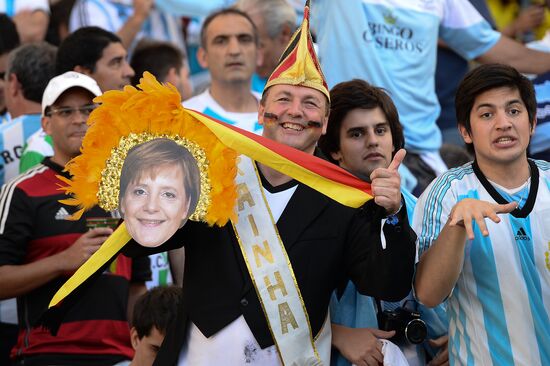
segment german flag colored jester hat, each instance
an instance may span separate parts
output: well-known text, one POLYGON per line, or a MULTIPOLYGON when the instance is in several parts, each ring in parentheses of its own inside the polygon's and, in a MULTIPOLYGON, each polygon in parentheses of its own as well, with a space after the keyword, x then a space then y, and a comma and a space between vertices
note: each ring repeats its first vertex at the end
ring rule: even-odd
POLYGON ((310 1, 307 0, 304 11, 304 18, 301 25, 296 31, 292 37, 287 47, 280 58, 279 63, 268 80, 264 89, 264 93, 271 86, 281 84, 303 86, 318 90, 326 96, 328 101, 330 101, 330 93, 314 49, 309 27, 309 21, 310 1))

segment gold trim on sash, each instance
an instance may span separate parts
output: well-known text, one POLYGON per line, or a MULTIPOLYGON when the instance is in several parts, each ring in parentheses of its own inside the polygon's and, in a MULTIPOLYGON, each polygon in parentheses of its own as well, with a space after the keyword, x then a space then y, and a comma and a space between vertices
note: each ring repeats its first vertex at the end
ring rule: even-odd
POLYGON ((274 221, 261 185, 260 179, 254 163, 250 158, 240 155, 236 180, 239 195, 236 209, 238 216, 238 223, 231 221, 248 270, 258 296, 271 333, 283 365, 322 365, 321 359, 315 345, 306 308, 289 259, 274 221))

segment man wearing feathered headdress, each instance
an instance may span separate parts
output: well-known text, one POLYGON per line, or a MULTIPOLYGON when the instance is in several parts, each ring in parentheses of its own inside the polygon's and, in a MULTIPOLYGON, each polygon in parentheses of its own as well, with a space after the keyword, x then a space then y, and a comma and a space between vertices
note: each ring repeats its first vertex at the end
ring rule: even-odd
MULTIPOLYGON (((184 324, 175 321, 156 359, 156 365, 187 365, 238 364, 277 365, 328 364, 330 359, 330 323, 326 314, 331 292, 351 277, 360 291, 381 298, 397 300, 408 294, 413 270, 415 236, 407 222, 406 211, 394 197, 399 195, 399 181, 396 169, 402 157, 402 152, 387 170, 380 186, 372 186, 376 197, 358 210, 343 206, 274 168, 241 155, 236 179, 238 192, 237 207, 238 219, 221 228, 214 228, 202 223, 189 222, 172 237, 165 246, 185 245, 184 305, 181 314, 184 324), (394 225, 384 225, 386 247, 381 246, 381 220, 395 213, 394 225)), ((259 122, 264 126, 263 137, 311 154, 315 153, 317 141, 326 130, 329 107, 329 93, 312 44, 308 23, 309 8, 306 4, 303 24, 295 34, 266 85, 259 111, 259 122)))

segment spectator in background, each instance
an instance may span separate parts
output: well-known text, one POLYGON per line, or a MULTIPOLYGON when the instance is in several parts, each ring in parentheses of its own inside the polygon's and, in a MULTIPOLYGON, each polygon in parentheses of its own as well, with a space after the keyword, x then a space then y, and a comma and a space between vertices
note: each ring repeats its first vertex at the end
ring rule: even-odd
MULTIPOLYGON (((45 157, 51 157, 54 153, 52 137, 46 134, 42 128, 34 134, 28 139, 19 163, 20 172, 23 173, 42 162, 45 157)), ((53 90, 57 93, 60 89, 56 85, 52 85, 44 94, 42 100, 42 125, 44 121, 52 117, 45 112, 62 96, 61 94, 53 95, 46 95, 53 90)), ((80 74, 73 72, 64 73, 68 78, 73 77, 75 86, 80 82, 86 87, 89 79, 79 77, 80 74)), ((87 117, 95 107, 94 103, 81 108, 80 113, 87 117)), ((95 88, 96 83, 93 83, 94 88, 90 88, 86 89, 94 94, 94 97, 101 95, 101 92, 95 88)), ((50 84, 57 82, 66 83, 64 79, 57 79, 51 79, 50 84)), ((60 113, 62 116, 70 111, 65 112, 61 111, 60 113)), ((67 90, 69 95, 72 90, 67 90)), ((60 92, 65 92, 62 88, 60 92)))
POLYGON ((389 91, 399 111, 404 128, 408 153, 404 163, 418 178, 419 182, 413 193, 420 194, 434 177, 448 170, 440 156, 441 136, 436 120, 440 111, 434 87, 437 41, 439 37, 451 48, 465 58, 477 60, 484 63, 505 62, 523 72, 542 73, 550 69, 550 55, 529 49, 492 29, 468 1, 438 0, 429 1, 419 0, 379 1, 375 3, 358 0, 347 1, 345 7, 331 0, 318 0, 313 3, 312 14, 312 25, 318 27, 317 32, 320 59, 329 85, 354 78, 362 78, 389 91))
POLYGON ((520 0, 486 0, 487 4, 496 23, 498 29, 502 34, 522 42, 527 42, 542 38, 550 25, 550 13, 547 8, 549 2, 545 0, 532 1, 520 0))
MULTIPOLYGON (((19 169, 19 161, 25 141, 29 136, 40 128, 40 103, 44 89, 54 73, 56 48, 45 43, 24 45, 14 49, 7 56, 4 52, 0 57, 0 66, 5 65, 5 74, 0 86, 0 95, 3 89, 5 105, 12 119, 0 125, 0 185, 17 176, 19 169)), ((17 338, 17 309, 15 299, 0 301, 0 364, 8 364, 9 351, 15 343, 17 338)), ((0 39, 7 39, 3 46, 10 48, 18 40, 13 25, 4 19, 7 26, 1 28, 0 39)))
POLYGON ((539 75, 532 80, 536 94, 537 106, 537 126, 531 140, 529 148, 529 154, 531 158, 550 161, 550 72, 540 75, 539 75))
MULTIPOLYGON (((435 88, 437 96, 441 109, 440 114, 437 119, 437 125, 441 131, 443 144, 452 144, 464 147, 464 142, 457 128, 456 113, 454 106, 454 101, 457 88, 464 75, 469 71, 470 65, 468 60, 450 48, 440 39, 438 43, 435 80, 435 88)), ((492 29, 497 29, 495 25, 485 0, 465 0, 469 1, 485 20, 490 24, 492 29)), ((450 168, 452 166, 446 165, 450 168)), ((443 159, 443 154, 441 153, 443 159)))
POLYGON ((182 50, 185 48, 181 23, 181 19, 169 13, 155 8, 153 0, 135 0, 122 2, 115 0, 77 0, 71 13, 69 25, 69 30, 73 32, 80 28, 88 26, 97 26, 117 34, 120 38, 124 47, 129 50, 141 39, 145 38, 169 42, 182 50))
POLYGON ((257 113, 259 104, 260 95, 251 91, 251 79, 257 65, 261 60, 261 56, 258 52, 258 36, 256 28, 250 17, 238 9, 228 8, 213 13, 204 21, 201 31, 201 46, 197 54, 198 60, 201 65, 209 70, 211 78, 211 85, 206 91, 184 102, 184 107, 198 111, 215 118, 252 132, 260 133, 262 128, 258 123, 257 113))
MULTIPOLYGON (((376 194, 376 179, 390 164, 396 152, 404 146, 404 137, 397 110, 391 99, 383 89, 372 86, 362 80, 357 79, 337 84, 331 91, 331 108, 326 134, 319 139, 319 146, 330 161, 373 184, 373 193, 376 194)), ((426 351, 432 352, 426 341, 418 345, 410 343, 400 334, 379 329, 377 318, 376 301, 380 303, 381 309, 394 310, 400 306, 419 313, 428 326, 428 338, 440 338, 431 341, 440 346, 445 343, 447 329, 445 312, 442 308, 428 309, 419 305, 409 296, 401 302, 388 303, 357 293, 354 283, 350 282, 333 294, 330 306, 333 335, 332 342, 338 351, 332 358, 332 365, 343 365, 382 362, 381 344, 378 340, 391 338, 402 350, 411 366, 426 365, 426 351)), ((401 193, 394 196, 403 202, 410 222, 417 199, 405 189, 401 187, 401 193)), ((447 354, 444 347, 437 357, 442 362, 446 361, 447 354)), ((391 225, 391 219, 387 219, 385 225, 391 225)))
POLYGON ((164 339, 170 323, 174 321, 177 317, 178 309, 182 301, 182 289, 175 286, 170 286, 166 287, 156 287, 150 290, 139 298, 134 306, 131 326, 131 339, 135 354, 130 366, 151 366, 164 339))
POLYGON ((46 36, 46 41, 57 46, 69 35, 69 26, 68 26, 70 14, 73 6, 76 0, 56 0, 51 2, 50 7, 51 14, 50 15, 50 19, 46 36))
POLYGON ((1 215, 3 224, 0 228, 0 298, 18 297, 20 331, 17 345, 11 352, 16 365, 114 365, 132 358, 127 311, 132 308, 133 301, 145 291, 144 281, 149 277, 148 258, 133 260, 120 255, 88 290, 85 296, 65 317, 55 337, 39 327, 33 327, 46 308, 53 295, 67 279, 67 275, 72 273, 93 254, 112 232, 111 228, 102 227, 86 230, 86 217, 105 217, 110 215, 96 206, 79 220, 66 220, 73 208, 58 201, 66 197, 58 188, 65 183, 58 177, 71 178, 62 168, 69 160, 79 155, 83 137, 87 129, 86 124, 93 98, 101 92, 95 81, 85 75, 69 72, 51 79, 45 91, 43 102, 44 112, 43 127, 45 132, 52 136, 54 147, 54 155, 44 160, 42 164, 3 187, 1 198, 6 206, 1 215))
POLYGON ((56 51, 55 47, 43 42, 44 43, 29 44, 18 47, 9 54, 5 80, 5 101, 7 109, 13 120, 0 126, 0 145, 1 149, 0 170, 0 183, 5 183, 19 174, 19 162, 25 142, 31 135, 40 129, 42 95, 50 79, 54 76, 56 51))
POLYGON ((76 71, 87 75, 93 78, 98 84, 103 92, 110 90, 122 89, 126 85, 130 84, 130 80, 135 75, 133 70, 127 61, 127 52, 119 37, 113 33, 97 27, 84 27, 70 34, 61 44, 58 51, 56 67, 57 75, 69 71, 76 71))
MULTIPOLYGON (((121 89, 126 85, 130 84, 130 78, 134 76, 133 70, 127 61, 127 54, 118 37, 112 33, 97 27, 82 28, 68 36, 61 44, 57 52, 56 73, 60 74, 70 71, 75 71, 92 77, 98 84, 102 91, 121 89)), ((22 153, 20 171, 23 172, 41 161, 41 157, 51 156, 53 152, 52 141, 42 129, 40 129, 27 138, 25 148, 22 153)))
POLYGON ((5 74, 7 67, 7 61, 9 52, 19 46, 19 36, 16 29, 15 23, 5 14, 0 14, 0 124, 10 120, 10 116, 7 112, 4 97, 5 74))
POLYGON ((297 17, 294 8, 289 4, 287 0, 240 0, 236 2, 235 7, 247 13, 254 23, 257 29, 259 40, 259 45, 258 50, 261 56, 261 61, 258 65, 252 79, 252 89, 256 92, 261 93, 267 80, 277 65, 280 57, 288 44, 296 26, 297 17))
POLYGON ((45 37, 48 25, 49 17, 49 7, 48 0, 0 0, 0 13, 5 13, 12 18, 16 25, 22 43, 26 43, 43 41, 45 37))
POLYGON ((185 56, 178 48, 166 42, 150 41, 141 41, 137 46, 132 55, 130 65, 134 70, 135 74, 132 80, 132 85, 137 85, 144 72, 148 71, 154 75, 159 82, 169 82, 177 88, 182 98, 182 101, 189 99, 192 95, 192 87, 189 78, 189 70, 185 56))

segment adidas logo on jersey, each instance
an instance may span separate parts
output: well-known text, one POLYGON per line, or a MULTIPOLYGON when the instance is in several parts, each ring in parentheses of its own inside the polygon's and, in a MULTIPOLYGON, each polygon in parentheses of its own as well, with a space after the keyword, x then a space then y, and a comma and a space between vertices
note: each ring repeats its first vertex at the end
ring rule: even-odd
POLYGON ((517 231, 515 238, 516 241, 520 241, 518 240, 524 241, 531 240, 530 238, 522 227, 517 231))
POLYGON ((58 220, 66 220, 70 215, 67 210, 63 207, 61 207, 57 212, 55 215, 55 219, 58 220))

